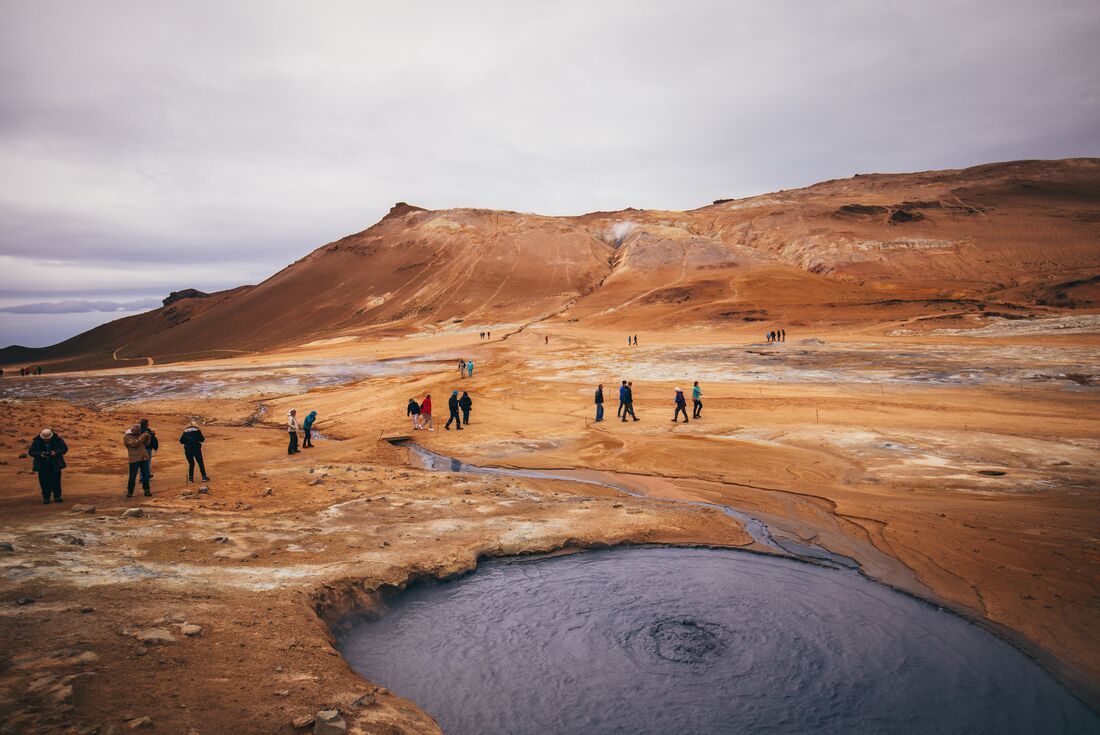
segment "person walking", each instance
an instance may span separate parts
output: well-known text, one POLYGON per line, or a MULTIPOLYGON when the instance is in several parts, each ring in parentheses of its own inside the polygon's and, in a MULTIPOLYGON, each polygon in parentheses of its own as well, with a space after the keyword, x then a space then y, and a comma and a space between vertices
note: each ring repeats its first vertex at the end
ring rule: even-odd
POLYGON ((701 418, 701 412, 703 405, 701 399, 702 392, 700 387, 698 381, 695 381, 692 388, 693 404, 693 414, 692 418, 698 419, 701 418))
POLYGON ((411 418, 412 426, 412 430, 421 430, 420 419, 421 410, 419 405, 414 398, 410 398, 407 407, 407 416, 411 418))
POLYGON ((639 421, 634 412, 633 404, 632 381, 628 381, 626 387, 625 401, 622 419, 625 422, 628 413, 634 421, 639 421))
POLYGON ((64 439, 49 428, 45 428, 32 441, 27 453, 33 460, 32 472, 37 473, 43 504, 48 504, 52 501, 58 503, 63 502, 62 495, 61 472, 66 466, 64 455, 69 451, 64 439))
POLYGON ((460 378, 462 379, 466 378, 467 370, 467 364, 465 358, 460 358, 458 362, 458 366, 460 373, 460 378))
POLYGON ((468 360, 466 368, 468 377, 472 378, 474 374, 474 364, 472 360, 468 360))
POLYGON ((298 423, 296 417, 296 409, 291 409, 288 413, 288 417, 287 426, 289 442, 288 447, 288 455, 292 455, 300 452, 298 440, 298 423))
POLYGON ((183 447, 188 466, 187 482, 193 482, 195 465, 198 465, 202 481, 206 482, 210 479, 206 473, 202 451, 202 447, 205 437, 195 422, 191 420, 179 438, 179 442, 183 447))
POLYGON ((469 417, 472 406, 472 400, 466 391, 463 392, 458 402, 460 408, 462 412, 462 423, 466 425, 470 423, 469 417))
POLYGON ((629 335, 628 334, 627 341, 628 346, 631 346, 632 344, 632 337, 629 335))
POLYGON ((595 392, 594 400, 596 407, 596 413, 595 422, 603 422, 604 406, 603 385, 599 384, 595 392))
POLYGON ((314 410, 307 415, 303 421, 302 426, 304 435, 303 438, 303 448, 313 448, 312 439, 312 429, 317 417, 317 412, 314 410))
POLYGON ((783 342, 785 342, 785 328, 780 330, 781 340, 783 342))
POLYGON ((431 394, 426 394, 424 399, 420 406, 422 421, 422 428, 426 426, 428 431, 434 431, 434 425, 432 415, 431 394))
POLYGON ((634 346, 637 346, 638 342, 638 336, 635 334, 633 338, 633 342, 634 346))
POLYGON ((623 380, 619 389, 619 401, 617 411, 617 417, 621 417, 625 422, 625 417, 623 417, 623 413, 626 403, 627 385, 627 381, 623 380))
POLYGON ((149 466, 149 453, 148 448, 151 438, 147 431, 142 431, 141 425, 138 423, 131 426, 124 435, 123 441, 127 450, 129 466, 126 497, 133 497, 137 477, 140 472, 142 486, 145 496, 151 496, 149 466))
POLYGON ((674 400, 675 404, 675 410, 672 422, 676 423, 681 412, 683 413, 684 420, 685 424, 689 422, 686 409, 686 399, 681 389, 678 386, 675 390, 675 396, 674 400))
POLYGON ((151 467, 151 461, 154 455, 159 449, 159 441, 156 436, 154 431, 149 428, 149 420, 145 418, 140 418, 139 423, 140 427, 143 432, 147 432, 150 436, 150 440, 147 446, 149 457, 146 461, 148 470, 148 475, 151 480, 154 476, 151 467))
POLYGON ((455 421, 457 430, 462 431, 462 422, 459 413, 459 400, 458 391, 454 390, 448 400, 449 418, 445 425, 445 430, 450 430, 451 423, 455 421))

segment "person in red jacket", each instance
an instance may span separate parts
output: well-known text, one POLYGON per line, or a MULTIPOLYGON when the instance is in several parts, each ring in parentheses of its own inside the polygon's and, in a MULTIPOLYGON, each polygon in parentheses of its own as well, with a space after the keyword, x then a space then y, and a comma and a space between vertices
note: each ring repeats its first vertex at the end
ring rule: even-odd
POLYGON ((426 394, 424 399, 420 406, 422 427, 426 428, 430 431, 434 431, 434 426, 432 416, 432 407, 430 394, 426 394))

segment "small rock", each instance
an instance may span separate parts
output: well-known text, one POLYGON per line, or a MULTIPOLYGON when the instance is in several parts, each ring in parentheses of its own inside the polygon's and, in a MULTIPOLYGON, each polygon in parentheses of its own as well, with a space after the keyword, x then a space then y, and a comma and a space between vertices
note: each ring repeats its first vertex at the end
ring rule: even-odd
POLYGON ((344 735, 347 731, 347 725, 337 709, 321 710, 315 715, 313 735, 344 735))
POLYGON ((94 608, 90 606, 84 606, 79 608, 79 612, 83 614, 88 614, 94 612, 94 608))
POLYGON ((390 542, 384 540, 380 543, 380 547, 388 547, 390 546, 390 542))
POLYGON ((180 627, 180 631, 184 636, 191 637, 197 637, 201 635, 203 628, 201 625, 184 623, 180 627))
POLYGON ((219 535, 214 537, 213 541, 216 543, 225 544, 229 543, 230 541, 229 537, 223 535, 219 535))
POLYGON ((16 604, 21 606, 24 605, 32 604, 35 602, 34 598, 28 597, 21 597, 16 600, 16 604))
POLYGON ((262 496, 266 497, 271 496, 273 493, 273 488, 269 487, 263 489, 262 496))
POLYGON ((209 487, 205 485, 203 485, 198 488, 197 494, 209 494, 209 487))
POLYGON ((252 509, 252 505, 238 501, 237 502, 234 509, 238 510, 242 510, 247 511, 252 509))
POLYGON ((148 715, 130 720, 126 724, 129 729, 146 729, 153 728, 153 721, 148 715))
POLYGON ((148 653, 148 649, 144 647, 139 647, 135 650, 135 654, 138 656, 144 656, 148 653))
POLYGON ((305 714, 294 718, 291 722, 292 726, 297 729, 304 729, 314 724, 314 716, 309 714, 305 714))
POLYGON ((84 546, 84 542, 82 538, 73 534, 63 533, 54 536, 54 539, 65 544, 77 546, 84 546))
POLYGON ((318 478, 309 482, 308 485, 313 486, 325 485, 322 479, 318 478))
POLYGON ((81 665, 89 665, 99 662, 99 656, 93 652, 87 650, 77 658, 77 663, 81 665))
POLYGON ((7 553, 14 553, 14 549, 13 545, 9 542, 0 542, 0 552, 7 553))
POLYGON ((122 518, 139 518, 144 516, 143 508, 138 507, 130 508, 124 511, 121 515, 122 518))
POLYGON ((284 697, 284 698, 289 696, 291 692, 288 688, 285 690, 281 690, 274 692, 274 696, 280 697, 284 697))
POLYGON ((149 645, 173 645, 178 641, 168 630, 161 628, 151 628, 146 630, 139 632, 136 637, 142 643, 149 645))
POLYGON ((624 507, 624 504, 620 502, 615 502, 617 503, 613 503, 612 507, 615 508, 620 508, 624 507))
POLYGON ((370 690, 354 700, 353 705, 360 708, 365 707, 377 705, 376 690, 370 690))
POLYGON ((96 510, 96 507, 91 505, 81 504, 78 503, 73 505, 70 509, 70 513, 75 513, 94 514, 96 510))

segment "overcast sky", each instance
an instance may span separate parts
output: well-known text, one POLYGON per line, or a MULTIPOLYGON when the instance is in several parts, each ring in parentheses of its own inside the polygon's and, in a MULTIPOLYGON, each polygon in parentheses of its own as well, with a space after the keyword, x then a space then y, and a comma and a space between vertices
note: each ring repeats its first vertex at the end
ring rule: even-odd
POLYGON ((1100 155, 1100 2, 1090 0, 912 2, 780 0, 705 2, 288 2, 0 0, 0 273, 5 288, 32 291, 215 288, 260 280, 323 243, 366 228, 399 199, 430 208, 474 206, 563 214, 627 207, 693 208, 720 197, 743 196, 871 171, 926 170, 1010 159, 1100 155))

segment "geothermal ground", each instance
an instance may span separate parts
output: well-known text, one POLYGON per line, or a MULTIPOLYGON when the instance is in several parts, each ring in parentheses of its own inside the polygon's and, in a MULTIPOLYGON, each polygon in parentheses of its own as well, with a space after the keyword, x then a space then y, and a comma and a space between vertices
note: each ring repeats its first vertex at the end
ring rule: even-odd
POLYGON ((785 344, 760 343, 756 334, 698 330, 639 331, 639 346, 626 347, 626 334, 549 322, 493 327, 493 341, 479 339, 479 328, 395 339, 353 337, 241 358, 3 380, 0 549, 0 733, 106 733, 146 727, 177 733, 288 733, 307 730, 318 711, 336 710, 351 732, 436 732, 437 724, 413 701, 363 680, 335 647, 346 622, 384 610, 387 599, 411 583, 462 575, 484 558, 632 544, 663 544, 736 548, 844 568, 953 611, 1014 644, 1093 709, 1100 703, 1100 480, 1100 353, 1094 316, 1067 326, 1032 319, 997 322, 981 329, 919 330, 907 322, 811 333, 790 329, 785 344), (42 505, 25 450, 41 427, 50 425, 69 443, 63 505, 42 505), (148 416, 162 443, 153 463, 153 497, 125 499, 125 427, 148 416), (210 482, 189 484, 178 436, 190 417, 202 424, 210 482), (287 457, 284 419, 289 408, 318 412, 316 447, 287 457), (455 388, 469 391, 475 403, 467 431, 443 431, 446 398, 455 388), (672 425, 673 388, 703 387, 703 419, 672 425), (404 404, 431 392, 437 431, 410 432, 404 404), (615 420, 619 380, 633 380, 639 423, 615 420), (609 420, 594 425, 592 393, 603 382, 609 420), (453 364, 460 356, 475 360, 475 376, 461 381, 453 364), (542 472, 483 473, 439 457, 473 466, 542 472), (403 435, 435 455, 384 440, 403 435))

